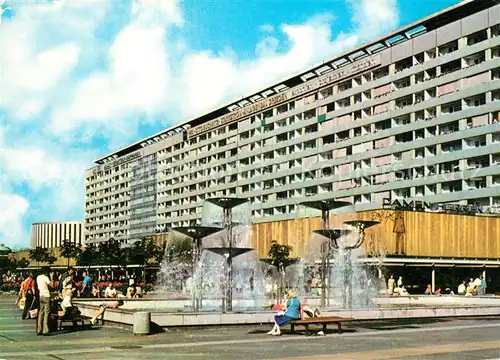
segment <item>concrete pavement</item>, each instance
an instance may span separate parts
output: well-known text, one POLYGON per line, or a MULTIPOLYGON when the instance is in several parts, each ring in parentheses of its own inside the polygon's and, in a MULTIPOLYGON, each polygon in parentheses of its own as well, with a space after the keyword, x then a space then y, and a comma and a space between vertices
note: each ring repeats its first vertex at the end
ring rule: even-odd
POLYGON ((340 335, 333 332, 323 336, 310 336, 285 334, 280 337, 265 336, 268 326, 217 327, 176 329, 145 337, 132 336, 130 330, 111 327, 90 327, 78 332, 64 331, 49 337, 36 337, 34 320, 20 320, 20 312, 14 305, 14 298, 0 297, 0 359, 11 360, 40 360, 162 359, 291 359, 295 360, 358 359, 500 359, 500 317, 434 320, 403 322, 368 322, 345 325, 345 332, 340 335))

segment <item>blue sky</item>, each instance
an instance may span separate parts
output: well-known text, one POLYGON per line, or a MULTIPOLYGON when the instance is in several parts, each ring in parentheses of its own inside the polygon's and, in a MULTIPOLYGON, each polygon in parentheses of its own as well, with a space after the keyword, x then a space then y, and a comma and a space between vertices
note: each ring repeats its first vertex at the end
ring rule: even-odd
POLYGON ((1 141, 0 242, 15 247, 28 246, 30 224, 37 221, 82 220, 84 204, 83 175, 94 159, 172 124, 203 113, 227 101, 249 93, 353 46, 451 5, 457 1, 340 0, 336 1, 171 1, 167 0, 97 1, 35 0, 31 2, 12 0, 3 4, 0 28, 0 81, 1 141))

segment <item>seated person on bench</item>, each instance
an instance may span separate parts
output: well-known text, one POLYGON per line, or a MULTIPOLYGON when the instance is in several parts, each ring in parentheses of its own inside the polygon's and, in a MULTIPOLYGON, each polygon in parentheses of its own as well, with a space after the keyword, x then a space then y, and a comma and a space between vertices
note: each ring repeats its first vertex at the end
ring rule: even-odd
POLYGON ((280 315, 276 315, 274 318, 275 323, 273 329, 266 334, 271 335, 277 336, 281 335, 280 326, 288 324, 290 320, 295 320, 300 319, 300 301, 297 297, 295 291, 291 290, 287 293, 287 299, 286 310, 284 314, 280 315))
POLYGON ((60 297, 62 300, 61 304, 61 308, 64 314, 63 316, 69 311, 67 310, 73 307, 73 306, 71 301, 74 293, 75 289, 73 286, 73 279, 71 275, 65 278, 63 282, 60 297))

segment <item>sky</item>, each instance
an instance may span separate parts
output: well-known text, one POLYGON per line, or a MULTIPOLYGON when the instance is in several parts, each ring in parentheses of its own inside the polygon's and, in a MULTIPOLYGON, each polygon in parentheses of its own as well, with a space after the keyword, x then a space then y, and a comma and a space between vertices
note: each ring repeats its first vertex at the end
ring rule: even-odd
POLYGON ((84 220, 84 170, 93 166, 93 160, 137 140, 272 84, 346 50, 453 4, 456 0, 281 0, 212 1, 204 0, 0 0, 0 186, 0 243, 16 248, 29 246, 31 222, 84 220))

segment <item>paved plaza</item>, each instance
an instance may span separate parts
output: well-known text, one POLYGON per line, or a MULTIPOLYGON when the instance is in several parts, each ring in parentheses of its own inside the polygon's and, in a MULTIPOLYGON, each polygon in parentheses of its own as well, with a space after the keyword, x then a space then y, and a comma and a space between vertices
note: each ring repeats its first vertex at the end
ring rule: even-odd
POLYGON ((134 336, 129 329, 106 326, 98 326, 74 332, 63 331, 48 337, 36 337, 34 320, 21 320, 19 311, 14 305, 14 297, 0 297, 0 359, 11 360, 36 360, 167 359, 291 359, 297 360, 314 359, 451 359, 500 359, 500 318, 477 318, 416 321, 410 322, 378 322, 346 324, 344 334, 329 333, 325 336, 310 336, 285 334, 279 338, 265 335, 269 325, 186 329, 174 329, 145 337, 134 336))

